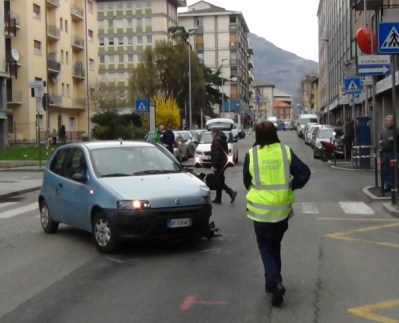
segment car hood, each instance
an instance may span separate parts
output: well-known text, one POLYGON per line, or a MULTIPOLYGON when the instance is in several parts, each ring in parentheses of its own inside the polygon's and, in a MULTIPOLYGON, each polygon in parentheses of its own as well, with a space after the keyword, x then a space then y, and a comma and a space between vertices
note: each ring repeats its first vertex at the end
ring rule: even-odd
POLYGON ((177 198, 181 206, 201 204, 204 197, 208 197, 210 193, 208 187, 194 175, 186 173, 177 173, 172 174, 144 175, 123 177, 101 178, 100 180, 104 186, 111 190, 122 199, 126 200, 133 199, 148 200, 153 208, 162 207, 175 207, 177 198))
POLYGON ((209 143, 201 143, 203 144, 198 144, 198 145, 196 149, 196 150, 201 151, 210 151, 211 149, 211 143, 207 144, 209 143))

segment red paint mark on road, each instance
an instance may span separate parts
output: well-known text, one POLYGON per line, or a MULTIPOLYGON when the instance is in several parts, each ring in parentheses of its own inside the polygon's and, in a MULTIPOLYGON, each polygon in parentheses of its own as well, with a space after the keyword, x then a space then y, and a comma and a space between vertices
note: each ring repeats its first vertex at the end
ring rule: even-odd
POLYGON ((188 310, 191 306, 195 304, 208 305, 225 305, 229 303, 226 301, 206 301, 198 300, 196 296, 194 295, 190 295, 186 297, 186 298, 182 303, 180 306, 180 309, 184 311, 188 310))

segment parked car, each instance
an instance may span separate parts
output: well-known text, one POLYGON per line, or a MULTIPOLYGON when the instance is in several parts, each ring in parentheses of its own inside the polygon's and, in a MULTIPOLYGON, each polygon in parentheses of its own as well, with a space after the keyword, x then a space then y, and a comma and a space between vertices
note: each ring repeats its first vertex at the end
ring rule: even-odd
POLYGON ((304 128, 304 140, 305 144, 310 145, 311 139, 311 133, 314 126, 318 124, 316 123, 308 123, 304 128))
POLYGON ((324 126, 319 128, 315 135, 314 139, 313 148, 313 155, 314 159, 319 159, 321 155, 322 147, 321 141, 333 142, 334 138, 335 132, 334 128, 330 126, 324 126))
POLYGON ((97 141, 66 144, 58 147, 48 162, 43 174, 43 182, 38 198, 42 228, 47 233, 56 233, 60 222, 90 233, 98 250, 106 253, 115 251, 119 243, 125 239, 188 239, 213 236, 209 221, 212 209, 209 189, 206 184, 193 174, 186 171, 184 167, 163 147, 152 143, 136 141, 97 141))
MULTIPOLYGON (((210 167, 211 163, 211 145, 213 138, 210 131, 207 131, 202 134, 198 145, 195 152, 195 166, 200 167, 210 167)), ((237 139, 234 139, 231 131, 225 130, 223 131, 227 138, 228 148, 228 162, 230 166, 235 166, 238 162, 238 154, 237 139)))
POLYGON ((190 131, 186 130, 179 130, 174 133, 179 137, 181 137, 182 143, 184 145, 187 147, 186 152, 187 158, 194 157, 194 153, 199 141, 190 131))
MULTIPOLYGON (((174 131, 175 137, 175 141, 173 154, 176 159, 181 162, 182 161, 186 160, 189 158, 189 154, 187 148, 188 147, 181 136, 180 136, 175 132, 174 131)), ((155 131, 148 131, 144 139, 147 142, 153 142, 154 132, 155 131)))
POLYGON ((285 121, 284 124, 284 130, 290 130, 290 131, 294 130, 294 127, 291 121, 285 121))
POLYGON ((313 148, 314 143, 315 139, 315 136, 319 128, 324 127, 325 127, 325 125, 319 124, 315 124, 314 126, 313 124, 311 131, 310 129, 310 134, 308 134, 308 145, 309 145, 313 148))

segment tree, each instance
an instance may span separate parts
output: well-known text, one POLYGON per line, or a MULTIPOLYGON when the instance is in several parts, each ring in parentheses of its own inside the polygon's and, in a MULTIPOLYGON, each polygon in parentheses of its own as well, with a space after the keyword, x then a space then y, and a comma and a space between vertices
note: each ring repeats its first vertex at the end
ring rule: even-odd
POLYGON ((175 128, 180 128, 180 111, 176 101, 174 98, 167 98, 160 96, 156 96, 151 100, 154 104, 155 108, 155 116, 157 124, 171 124, 175 128))
POLYGON ((90 94, 89 98, 90 108, 97 112, 112 111, 116 111, 120 108, 127 106, 128 101, 123 90, 97 85, 90 90, 90 94))

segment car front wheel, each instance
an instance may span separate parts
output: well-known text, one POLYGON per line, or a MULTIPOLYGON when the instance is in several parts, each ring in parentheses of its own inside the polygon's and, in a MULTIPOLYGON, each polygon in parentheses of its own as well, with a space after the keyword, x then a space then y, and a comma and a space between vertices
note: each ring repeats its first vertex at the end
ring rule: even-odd
POLYGON ((103 212, 99 212, 94 216, 92 224, 92 236, 95 244, 98 250, 103 253, 112 253, 116 250, 117 246, 117 241, 112 228, 108 220, 103 212))
POLYGON ((59 224, 58 222, 54 221, 51 217, 47 204, 44 200, 40 206, 40 219, 43 230, 47 233, 53 233, 57 232, 59 224))

